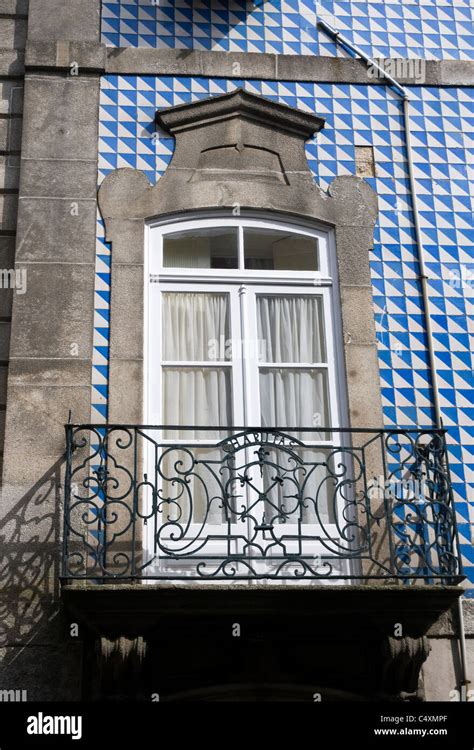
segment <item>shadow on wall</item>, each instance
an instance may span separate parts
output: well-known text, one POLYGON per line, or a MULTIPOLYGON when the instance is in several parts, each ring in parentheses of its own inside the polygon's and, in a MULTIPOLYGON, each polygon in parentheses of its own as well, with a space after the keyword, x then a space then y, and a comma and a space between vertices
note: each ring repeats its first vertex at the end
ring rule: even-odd
POLYGON ((70 638, 70 626, 61 610, 59 572, 61 550, 62 488, 62 468, 65 460, 62 456, 22 497, 0 520, 0 688, 11 690, 27 690, 27 700, 74 700, 80 698, 80 677, 82 669, 82 645, 79 638, 70 638))
MULTIPOLYGON (((213 0, 190 0, 177 6, 172 1, 137 0, 134 5, 128 0, 109 0, 102 10, 102 41, 109 46, 120 48, 131 46, 163 49, 232 51, 237 52, 256 52, 317 54, 321 47, 330 47, 332 54, 337 55, 336 46, 333 41, 325 37, 321 41, 316 31, 316 3, 293 3, 293 7, 285 6, 278 2, 270 3, 265 0, 228 0, 218 3, 213 0)), ((333 20, 330 12, 328 20, 333 20)))

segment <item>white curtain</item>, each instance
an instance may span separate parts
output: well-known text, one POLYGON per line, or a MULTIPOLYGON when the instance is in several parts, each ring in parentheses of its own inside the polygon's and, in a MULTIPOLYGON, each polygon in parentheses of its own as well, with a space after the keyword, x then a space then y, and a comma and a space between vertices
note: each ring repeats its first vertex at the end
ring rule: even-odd
POLYGON ((210 346, 210 342, 228 338, 230 328, 228 296, 224 294, 202 293, 166 293, 162 294, 163 330, 163 359, 169 361, 208 361, 216 357, 215 353, 216 349, 210 346))
POLYGON ((264 342, 265 360, 271 362, 315 363, 325 361, 325 352, 323 328, 323 318, 320 298, 310 297, 258 296, 257 301, 257 320, 259 339, 264 342))
POLYGON ((326 389, 326 373, 322 371, 278 368, 273 369, 261 368, 260 375, 260 392, 262 425, 266 427, 315 427, 314 433, 306 434, 300 431, 297 436, 302 439, 322 439, 324 433, 317 427, 328 426, 328 403, 326 389))
MULTIPOLYGON (((229 337, 230 323, 227 295, 203 293, 166 293, 162 295, 163 328, 163 360, 183 363, 183 367, 163 366, 163 422, 168 425, 212 426, 232 424, 230 367, 218 367, 221 352, 225 351, 225 342, 229 337), (193 367, 186 363, 216 361, 216 366, 193 367)), ((211 439, 217 435, 208 431, 198 434, 188 430, 168 433, 168 437, 211 439)))
MULTIPOLYGON (((304 442, 324 439, 325 433, 317 427, 329 426, 329 408, 327 382, 327 371, 308 366, 326 361, 323 316, 320 299, 315 297, 258 296, 257 301, 257 326, 265 361, 270 367, 260 366, 260 400, 262 425, 266 427, 315 427, 314 432, 291 431, 291 435, 304 442), (301 367, 285 367, 284 363, 301 364, 301 367)), ((314 468, 315 463, 324 463, 326 458, 324 452, 315 448, 298 449, 298 454, 303 463, 296 473, 291 471, 295 465, 283 451, 272 452, 271 458, 284 468, 278 472, 284 480, 283 484, 274 481, 275 469, 265 469, 265 483, 267 487, 274 485, 267 498, 278 508, 289 510, 296 507, 296 499, 292 497, 303 487, 304 478, 310 476, 303 493, 308 507, 302 508, 301 520, 306 523, 317 523, 316 503, 321 520, 327 521, 332 515, 328 507, 328 494, 325 479, 327 475, 325 467, 314 468)), ((296 512, 286 523, 294 523, 299 519, 296 512)), ((268 512, 274 515, 275 511, 269 506, 268 512)))
MULTIPOLYGON (((165 362, 183 363, 181 366, 164 366, 162 391, 163 423, 169 425, 209 426, 228 425, 232 424, 231 376, 229 367, 218 367, 230 329, 228 296, 224 294, 176 292, 162 294, 162 320, 163 358, 165 362), (191 362, 210 362, 216 361, 216 366, 190 366, 191 362)), ((190 466, 190 456, 183 451, 173 450, 168 453, 162 465, 164 472, 169 479, 163 486, 163 490, 172 498, 180 492, 179 507, 170 503, 169 510, 170 519, 179 519, 184 524, 191 515, 193 521, 201 523, 207 514, 207 521, 211 523, 221 523, 224 517, 216 499, 209 504, 209 499, 219 495, 219 488, 205 464, 195 464, 186 486, 172 479, 183 478, 181 472, 190 466)), ((165 436, 185 443, 194 439, 214 442, 224 437, 224 433, 213 430, 167 430, 165 436)), ((190 447, 190 451, 195 458, 211 462, 220 460, 220 451, 190 447)), ((218 475, 220 463, 211 464, 218 475)))
POLYGON ((324 362, 326 358, 321 300, 315 297, 258 296, 257 301, 257 327, 265 362, 280 365, 291 363, 295 365, 301 363, 302 367, 260 367, 260 394, 262 425, 270 427, 314 427, 327 426, 329 417, 326 371, 307 366, 324 362))

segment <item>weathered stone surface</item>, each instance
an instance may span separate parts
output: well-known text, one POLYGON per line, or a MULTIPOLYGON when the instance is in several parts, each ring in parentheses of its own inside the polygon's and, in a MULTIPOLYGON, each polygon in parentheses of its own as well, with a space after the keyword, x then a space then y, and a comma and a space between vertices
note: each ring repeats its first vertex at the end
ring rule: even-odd
POLYGON ((113 326, 113 334, 111 340, 111 354, 113 358, 130 360, 143 358, 143 333, 141 325, 137 328, 136 320, 143 321, 143 285, 142 266, 120 265, 114 265, 112 272, 112 296, 114 300, 115 309, 120 308, 120 320, 116 319, 111 325, 113 326))
MULTIPOLYGON (((474 66, 471 61, 459 60, 444 60, 439 66, 436 77, 438 85, 443 86, 474 86, 474 66)), ((432 60, 427 65, 432 68, 432 60)))
POLYGON ((21 147, 22 121, 18 118, 9 118, 7 119, 0 119, 0 151, 19 151, 21 147))
MULTIPOLYGON (((99 80, 91 71, 101 69, 104 53, 99 44, 100 1, 92 0, 31 0, 28 27, 31 53, 44 68, 62 69, 68 75, 41 75, 38 67, 25 85, 26 121, 20 191, 18 234, 19 270, 27 269, 26 294, 13 294, 13 329, 16 344, 10 370, 0 523, 0 572, 1 606, 0 643, 4 646, 0 681, 2 689, 20 688, 28 690, 28 700, 79 700, 82 671, 82 644, 69 638, 57 598, 64 475, 65 425, 70 411, 79 422, 90 418, 96 209, 96 186, 99 80), (69 75, 68 66, 77 61, 78 76, 69 75)), ((26 0, 2 0, 0 13, 16 13, 15 23, 7 19, 0 23, 0 75, 23 76, 25 55, 17 49, 3 50, 4 46, 24 47, 25 21, 18 21, 18 14, 27 12, 26 0)), ((12 80, 0 83, 0 115, 22 114, 23 82, 12 80)), ((16 151, 20 149, 21 118, 0 121, 0 144, 16 151)), ((18 189, 18 163, 11 157, 0 162, 0 187, 9 190, 18 189)), ((17 195, 4 195, 0 200, 0 220, 7 218, 5 229, 14 232, 17 195)), ((13 267, 15 238, 1 237, 0 242, 0 268, 13 267)), ((0 317, 6 317, 12 292, 0 289, 0 317)), ((0 368, 0 403, 4 402, 7 367, 0 368)), ((0 360, 7 354, 1 349, 7 336, 0 330, 0 360)), ((0 438, 5 413, 0 410, 0 438)), ((0 329, 10 327, 5 320, 0 329)))
POLYGON ((404 695, 414 695, 421 697, 419 685, 420 670, 428 655, 431 648, 428 638, 424 636, 414 638, 409 636, 397 637, 389 635, 384 641, 382 647, 383 674, 382 691, 384 695, 388 695, 403 699, 404 695))
MULTIPOLYGON (((64 464, 65 438, 64 427, 71 411, 74 419, 80 422, 85 420, 90 412, 91 387, 85 384, 74 386, 44 386, 32 384, 28 387, 9 384, 8 391, 8 401, 9 405, 6 436, 6 459, 4 468, 2 498, 2 516, 22 502, 23 498, 33 495, 38 496, 47 512, 57 512, 57 500, 55 488, 59 482, 57 473, 64 464), (15 455, 16 463, 12 461, 11 455, 15 455)), ((18 529, 18 537, 28 538, 28 529, 18 529)), ((35 504, 31 502, 32 512, 35 504)))
POLYGON ((17 115, 22 113, 23 109, 23 82, 15 80, 7 81, 9 80, 0 82, 0 114, 17 115))
POLYGON ((19 167, 14 165, 10 166, 8 157, 0 157, 0 190, 18 190, 19 185, 20 171, 19 167))
POLYGON ((328 193, 338 204, 339 210, 338 223, 346 227, 372 227, 375 223, 378 212, 378 199, 376 194, 365 180, 357 177, 347 176, 341 176, 334 179, 329 187, 328 193))
MULTIPOLYGON (((17 49, 21 50, 25 48, 26 38, 26 28, 27 26, 26 19, 14 18, 4 18, 0 24, 0 48, 9 49, 17 49)), ((3 6, 0 10, 3 14, 3 6)))
MULTIPOLYGON (((298 135, 307 139, 324 127, 323 118, 249 93, 242 88, 235 91, 189 104, 172 107, 157 112, 156 121, 171 135, 181 134, 190 130, 194 132, 196 138, 216 139, 217 147, 227 142, 231 142, 241 134, 241 127, 249 121, 274 132, 275 136, 281 132, 298 135), (228 130, 229 123, 234 127, 228 130)), ((191 162, 196 162, 195 155, 187 152, 183 147, 181 138, 175 153, 178 160, 181 150, 190 168, 194 166, 191 162)), ((302 157, 300 148, 295 152, 298 164, 308 169, 302 157)), ((253 134, 252 140, 257 144, 263 146, 261 142, 263 132, 253 134)))
POLYGON ((303 145, 305 141, 324 126, 324 120, 314 114, 299 111, 248 93, 241 88, 233 92, 189 105, 184 105, 157 112, 156 123, 176 138, 175 152, 164 178, 168 183, 172 181, 191 192, 195 188, 202 189, 206 182, 229 184, 243 182, 255 189, 281 189, 290 186, 294 191, 299 187, 301 195, 314 184, 310 174, 303 145))
POLYGON ((348 58, 279 55, 277 61, 278 76, 283 80, 316 80, 320 82, 334 82, 351 80, 355 83, 364 83, 369 82, 366 65, 361 60, 348 58))
POLYGON ((65 624, 61 614, 55 578, 58 574, 56 560, 59 553, 60 507, 57 508, 57 521, 51 512, 44 512, 39 496, 26 498, 17 507, 21 522, 28 527, 30 535, 29 541, 24 535, 21 543, 16 537, 12 514, 7 515, 2 524, 2 534, 4 541, 0 563, 2 571, 2 579, 0 587, 0 602, 4 613, 0 625, 0 648, 16 645, 31 639, 39 646, 59 644, 65 637, 65 624), (38 544, 37 536, 48 540, 38 544))
MULTIPOLYGON (((93 232, 96 220, 96 203, 92 200, 81 200, 72 196, 62 200, 51 198, 20 198, 21 209, 18 219, 18 228, 17 261, 22 263, 30 261, 62 261, 68 263, 93 263, 95 255, 95 239, 93 232)), ((61 268, 57 266, 58 274, 61 268)))
POLYGON ((92 280, 93 270, 90 266, 71 263, 62 264, 52 263, 35 263, 25 265, 27 272, 27 294, 15 296, 14 312, 12 326, 12 357, 55 357, 68 359, 76 357, 83 358, 90 356, 92 339, 93 299, 93 285, 92 280))
POLYGON ((5 405, 6 401, 7 384, 8 372, 8 367, 4 366, 0 366, 0 404, 5 405))
MULTIPOLYGON (((3 281, 3 273, 2 275, 3 268, 0 268, 0 277, 1 281, 0 290, 0 318, 11 317, 13 289, 7 288, 3 281)), ((9 266, 10 269, 12 266, 9 266)))
POLYGON ((62 40, 98 42, 100 33, 100 0, 70 0, 66 3, 62 0, 29 0, 28 38, 34 41, 51 41, 62 40))
POLYGON ((455 636, 457 632, 457 607, 455 607, 444 613, 430 628, 428 632, 428 637, 440 637, 455 636))
POLYGON ((11 151, 10 146, 10 125, 11 119, 5 120, 0 120, 0 151, 11 151))
POLYGON ((1 650, 0 654, 3 658, 1 672, 1 689, 23 689, 27 691, 28 701, 77 701, 81 699, 82 649, 82 643, 66 643, 47 646, 37 646, 33 643, 27 647, 21 646, 9 647, 1 650))
POLYGON ((255 77, 273 80, 276 76, 276 69, 277 57, 269 54, 254 54, 234 52, 230 55, 224 52, 216 52, 208 53, 196 50, 160 50, 128 47, 126 48, 107 48, 107 72, 125 74, 125 72, 138 74, 142 73, 166 75, 180 75, 221 76, 239 78, 251 78, 255 77))
POLYGON ((114 264, 128 263, 132 264, 141 263, 143 260, 143 234, 144 232, 143 219, 139 218, 135 220, 131 219, 124 220, 111 218, 108 224, 108 231, 110 236, 114 238, 114 264))
POLYGON ((7 194, 5 195, 0 195, 0 226, 2 230, 15 231, 17 223, 18 203, 18 196, 15 194, 7 194))
POLYGON ((0 76, 19 77, 23 76, 24 72, 24 52, 20 50, 0 49, 0 76))
POLYGON ((22 17, 26 18, 28 13, 28 6, 29 0, 2 0, 2 14, 9 15, 17 17, 22 17))
POLYGON ((41 78, 27 76, 25 80, 24 131, 22 150, 22 158, 96 159, 97 153, 98 110, 99 96, 99 80, 94 77, 63 78, 50 76, 41 78))
POLYGON ((342 310, 342 318, 346 321, 345 342, 347 346, 354 345, 375 345, 376 341, 373 310, 372 291, 371 286, 353 285, 344 284, 340 286, 340 291, 342 310))
POLYGON ((110 393, 108 406, 109 412, 110 423, 143 424, 145 417, 143 413, 143 364, 141 360, 112 359, 110 366, 110 376, 114 384, 114 388, 110 393), (129 389, 132 382, 134 385, 133 390, 129 389))
POLYGON ((83 386, 90 374, 90 363, 88 359, 71 358, 67 360, 39 358, 26 360, 12 359, 9 368, 10 385, 15 386, 28 386, 32 384, 38 386, 60 386, 64 387, 75 386, 83 386))
MULTIPOLYGON (((367 66, 358 59, 303 55, 276 55, 257 53, 232 53, 191 50, 162 50, 129 47, 125 48, 107 48, 107 73, 129 75, 137 74, 223 77, 241 79, 249 78, 266 80, 303 81, 322 83, 343 83, 380 85, 384 79, 372 75, 367 66)), ((402 70, 398 79, 402 85, 450 85, 465 86, 474 84, 474 63, 470 61, 424 60, 424 77, 420 80, 403 74, 405 69, 410 72, 409 61, 386 60, 387 71, 402 70)))
POLYGON ((212 612, 212 617, 254 614, 257 618, 272 617, 280 637, 282 620, 290 613, 299 630, 299 636, 309 634, 313 639, 317 631, 319 639, 312 644, 320 654, 321 637, 331 639, 337 631, 336 640, 340 647, 342 642, 349 640, 359 648, 362 642, 367 643, 373 634, 392 635, 395 622, 403 621, 405 635, 417 638, 424 634, 430 623, 456 600, 457 592, 455 588, 395 586, 374 582, 370 585, 318 585, 314 583, 301 583, 297 586, 282 581, 276 586, 274 582, 255 581, 251 587, 245 582, 233 580, 208 582, 174 581, 149 582, 146 586, 116 582, 104 587, 82 582, 76 582, 63 586, 62 595, 68 610, 93 631, 106 635, 124 635, 151 632, 164 615, 192 623, 207 613, 212 612), (138 621, 142 623, 140 631, 136 626, 138 621))
POLYGON ((105 72, 106 51, 105 46, 94 42, 74 42, 62 41, 54 42, 30 40, 27 45, 25 59, 25 68, 30 71, 37 70, 64 70, 74 76, 78 75, 84 72, 105 72))
POLYGON ((10 322, 0 322, 0 361, 4 361, 8 359, 9 355, 10 345, 10 322))
POLYGON ((95 202, 97 189, 97 166, 95 158, 89 161, 69 160, 59 161, 46 159, 42 160, 28 159, 27 169, 22 169, 21 182, 21 194, 22 198, 33 196, 44 197, 67 197, 69 204, 67 213, 71 214, 71 204, 75 201, 81 201, 80 208, 84 207, 83 200, 88 199, 95 202))
POLYGON ((4 237, 0 236, 0 270, 7 268, 13 268, 14 261, 15 255, 15 237, 11 237, 7 236, 4 237))
MULTIPOLYGON (((352 427, 375 428, 382 426, 382 419, 380 393, 378 388, 374 387, 378 380, 379 375, 376 357, 377 351, 375 345, 365 345, 345 343, 345 356, 347 379, 347 385, 349 397, 350 423, 352 427)), ((351 322, 347 322, 346 329, 350 333, 351 322)))
POLYGON ((353 227, 337 226, 337 238, 338 254, 337 258, 339 281, 342 284, 365 285, 371 286, 370 281, 370 268, 369 264, 370 256, 370 251, 373 246, 373 230, 371 226, 362 227, 358 227, 359 242, 354 243, 353 227))
POLYGON ((452 700, 455 695, 454 691, 459 688, 460 671, 459 670, 459 658, 456 642, 450 639, 430 639, 431 647, 431 651, 423 667, 423 679, 426 701, 438 701, 447 702, 452 700))
POLYGON ((2 444, 3 444, 5 433, 5 410, 0 410, 0 440, 2 444))
POLYGON ((200 182, 188 182, 174 179, 171 172, 165 174, 158 182, 156 189, 152 188, 144 174, 131 169, 118 169, 108 175, 99 193, 101 213, 106 222, 107 240, 112 241, 113 237, 107 228, 110 219, 135 219, 146 216, 182 214, 183 210, 221 210, 223 216, 232 216, 237 204, 240 208, 243 216, 246 209, 254 210, 259 209, 305 217, 310 219, 317 215, 319 220, 331 225, 336 223, 335 205, 317 185, 306 183, 304 191, 298 189, 290 196, 286 186, 273 184, 264 186, 260 183, 253 184, 246 181, 229 180, 200 182), (120 200, 120 196, 124 198, 120 213, 116 210, 120 200))
POLYGON ((466 634, 470 636, 474 636, 474 600, 470 599, 463 599, 463 605, 464 625, 466 634))

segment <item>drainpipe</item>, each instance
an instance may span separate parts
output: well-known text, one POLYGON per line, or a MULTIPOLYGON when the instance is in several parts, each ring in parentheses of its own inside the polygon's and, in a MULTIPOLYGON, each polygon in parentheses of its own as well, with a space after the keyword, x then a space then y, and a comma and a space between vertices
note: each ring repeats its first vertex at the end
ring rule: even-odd
POLYGON ((428 278, 426 273, 425 252, 421 233, 417 195, 414 174, 409 109, 409 97, 405 88, 405 92, 403 100, 405 129, 408 163, 409 178, 412 201, 416 240, 420 273, 420 277, 427 335, 430 368, 432 377, 433 397, 436 424, 438 428, 443 428, 439 396, 439 384, 434 351, 428 287, 428 278))
MULTIPOLYGON (((379 72, 382 78, 389 82, 403 100, 403 107, 408 169, 414 221, 418 260, 420 269, 419 280, 421 285, 430 369, 431 373, 435 419, 437 428, 443 428, 441 413, 439 394, 439 383, 435 359, 432 330, 426 268, 425 253, 421 231, 420 222, 418 200, 414 175, 412 144, 409 107, 410 97, 408 90, 389 74, 374 60, 367 55, 321 18, 317 23, 318 28, 322 29, 337 43, 356 55, 379 72)), ((459 636, 461 668, 461 701, 467 701, 467 689, 470 684, 467 665, 466 646, 462 601, 463 597, 458 598, 459 628, 459 636)))
POLYGON ((466 640, 464 623, 463 602, 463 598, 461 595, 458 599, 458 609, 459 631, 460 654, 461 664, 461 692, 460 699, 463 703, 469 701, 468 693, 471 682, 469 678, 468 671, 467 661, 466 640))

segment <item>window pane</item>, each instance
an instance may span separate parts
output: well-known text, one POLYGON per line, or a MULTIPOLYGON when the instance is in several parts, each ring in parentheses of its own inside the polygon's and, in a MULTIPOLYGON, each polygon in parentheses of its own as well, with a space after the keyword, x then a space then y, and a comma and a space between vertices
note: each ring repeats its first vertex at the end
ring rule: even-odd
POLYGON ((266 427, 302 427, 309 428, 314 427, 316 431, 309 433, 291 433, 302 440, 326 439, 327 434, 316 428, 329 425, 329 403, 326 371, 310 369, 260 368, 260 394, 262 425, 266 427))
POLYGON ((326 361, 322 300, 318 297, 297 297, 272 295, 272 296, 257 296, 257 318, 258 338, 263 361, 269 362, 316 363, 326 361))
POLYGON ((319 270, 318 253, 318 243, 316 238, 281 230, 246 228, 244 232, 244 242, 245 268, 256 270, 294 270, 315 271, 319 270))
POLYGON ((226 344, 230 338, 229 302, 227 294, 201 293, 162 293, 162 317, 163 357, 165 361, 217 361, 225 359, 230 349, 226 344))
POLYGON ((233 269, 238 268, 238 228, 208 228, 182 231, 163 235, 163 267, 186 268, 226 268, 233 269))
MULTIPOLYGON (((200 368, 188 367, 184 368, 164 367, 163 372, 162 407, 164 425, 203 426, 225 426, 232 424, 231 374, 228 368, 218 368, 210 367, 200 368)), ((165 438, 178 438, 188 440, 197 437, 203 438, 202 433, 188 430, 177 431, 166 430, 165 438)), ((211 440, 219 437, 219 433, 211 430, 206 430, 204 438, 211 440)))

